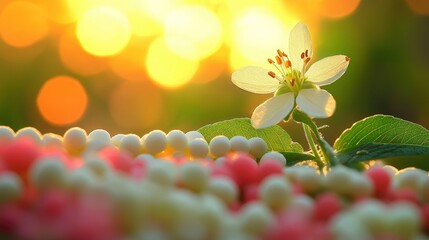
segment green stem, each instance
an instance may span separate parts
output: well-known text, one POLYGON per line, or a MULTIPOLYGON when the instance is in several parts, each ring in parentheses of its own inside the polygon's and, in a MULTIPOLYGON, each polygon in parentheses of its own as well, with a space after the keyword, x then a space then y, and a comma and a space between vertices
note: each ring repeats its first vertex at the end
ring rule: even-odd
POLYGON ((304 130, 305 136, 310 147, 315 157, 315 160, 318 166, 320 172, 323 172, 323 168, 325 165, 324 161, 323 161, 318 152, 315 144, 313 139, 311 135, 311 131, 308 125, 307 125, 303 123, 302 124, 304 130))

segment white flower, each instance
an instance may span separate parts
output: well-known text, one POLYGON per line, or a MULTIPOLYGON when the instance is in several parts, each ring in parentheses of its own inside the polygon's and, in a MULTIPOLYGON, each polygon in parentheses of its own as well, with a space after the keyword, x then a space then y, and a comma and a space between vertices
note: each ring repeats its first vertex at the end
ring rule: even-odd
POLYGON ((268 63, 272 64, 281 74, 277 75, 273 72, 260 67, 252 66, 244 67, 239 69, 232 74, 232 79, 233 83, 244 90, 254 93, 260 94, 275 93, 274 96, 267 100, 256 108, 253 113, 251 119, 252 125, 256 128, 265 128, 276 124, 288 116, 292 109, 296 106, 311 117, 322 118, 330 117, 334 113, 336 105, 335 100, 331 94, 325 90, 320 89, 320 86, 326 85, 335 81, 343 75, 349 64, 349 58, 344 55, 338 55, 327 57, 316 62, 307 69, 309 63, 312 57, 312 50, 310 34, 305 23, 299 23, 290 31, 289 48, 289 56, 279 49, 277 52, 276 60, 268 59, 268 63))

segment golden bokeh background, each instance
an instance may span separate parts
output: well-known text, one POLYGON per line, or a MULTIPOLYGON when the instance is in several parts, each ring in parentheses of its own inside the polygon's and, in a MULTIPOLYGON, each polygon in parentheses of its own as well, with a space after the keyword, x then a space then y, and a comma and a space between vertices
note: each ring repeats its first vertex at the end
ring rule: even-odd
MULTIPOLYGON (((287 51, 289 30, 299 21, 303 21, 310 27, 316 59, 336 54, 345 54, 352 58, 350 67, 344 76, 334 84, 326 87, 337 99, 337 110, 334 116, 318 123, 331 125, 330 130, 325 130, 327 139, 331 141, 355 121, 376 113, 391 114, 429 127, 429 0, 299 0, 122 0, 1 0, 0 5, 0 125, 7 125, 16 130, 26 126, 36 127, 42 132, 64 133, 71 126, 79 126, 89 131, 99 128, 107 129, 111 134, 122 133, 142 134, 154 129, 168 131, 172 129, 194 130, 206 124, 237 117, 249 117, 256 106, 270 96, 259 96, 242 91, 231 83, 230 76, 235 69, 249 64, 267 66, 266 59, 274 56, 278 47, 287 51)), ((288 123, 284 127, 298 140, 302 135, 296 124, 288 123)))

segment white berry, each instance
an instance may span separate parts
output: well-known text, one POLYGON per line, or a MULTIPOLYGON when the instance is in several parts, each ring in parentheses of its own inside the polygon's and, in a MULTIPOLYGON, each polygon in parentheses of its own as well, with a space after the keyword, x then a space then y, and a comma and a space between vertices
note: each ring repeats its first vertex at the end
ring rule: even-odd
POLYGON ((231 147, 230 142, 230 141, 227 137, 222 135, 218 135, 211 139, 209 146, 210 153, 216 158, 221 157, 225 155, 229 152, 231 147))

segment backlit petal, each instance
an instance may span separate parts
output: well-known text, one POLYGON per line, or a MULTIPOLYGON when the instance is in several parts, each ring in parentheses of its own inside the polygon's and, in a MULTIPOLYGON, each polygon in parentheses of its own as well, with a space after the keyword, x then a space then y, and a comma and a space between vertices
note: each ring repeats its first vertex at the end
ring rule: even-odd
POLYGON ((347 56, 343 55, 335 55, 337 56, 332 56, 324 58, 312 64, 308 70, 305 74, 309 81, 315 83, 320 86, 329 84, 337 80, 343 75, 347 68, 349 64, 349 60, 350 60, 347 56))
POLYGON ((276 124, 285 118, 290 112, 294 106, 294 94, 292 93, 280 94, 282 95, 275 96, 269 99, 257 107, 254 111, 252 115, 251 120, 252 126, 258 129, 264 128, 272 126, 276 124))
POLYGON ((268 75, 269 70, 260 67, 252 66, 248 66, 239 69, 232 73, 232 82, 236 85, 242 89, 253 93, 262 94, 272 93, 276 91, 279 86, 279 81, 276 79, 268 75))
POLYGON ((331 94, 325 90, 321 89, 312 88, 310 89, 304 89, 300 91, 296 99, 296 102, 299 108, 310 116, 318 118, 326 118, 332 116, 335 111, 336 105, 335 100, 331 94))
POLYGON ((300 57, 303 52, 305 57, 305 51, 308 51, 308 57, 312 58, 312 50, 311 37, 307 27, 304 23, 300 22, 291 30, 289 38, 289 50, 290 58, 292 62, 292 68, 296 69, 300 71, 302 70, 304 60, 300 57))

